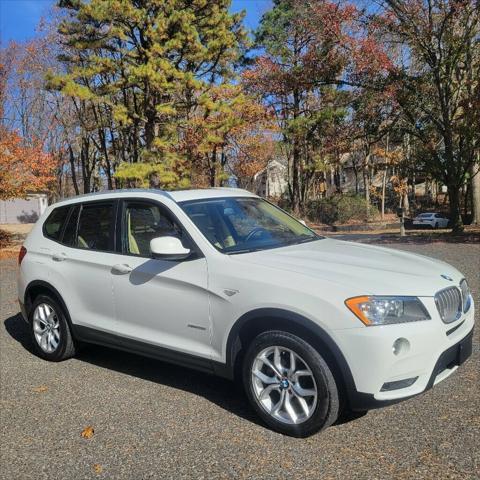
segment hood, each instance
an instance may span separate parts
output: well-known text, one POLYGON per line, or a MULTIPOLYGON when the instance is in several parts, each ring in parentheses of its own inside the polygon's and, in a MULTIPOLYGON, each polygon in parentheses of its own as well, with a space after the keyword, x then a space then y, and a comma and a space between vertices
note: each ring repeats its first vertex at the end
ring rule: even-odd
POLYGON ((365 294, 381 295, 432 296, 438 291, 449 286, 458 285, 463 276, 455 268, 444 262, 417 254, 386 248, 330 239, 322 239, 314 242, 232 256, 236 260, 274 269, 287 274, 295 273, 340 286, 352 292, 352 296, 365 294), (444 279, 441 275, 445 275, 453 280, 444 279))

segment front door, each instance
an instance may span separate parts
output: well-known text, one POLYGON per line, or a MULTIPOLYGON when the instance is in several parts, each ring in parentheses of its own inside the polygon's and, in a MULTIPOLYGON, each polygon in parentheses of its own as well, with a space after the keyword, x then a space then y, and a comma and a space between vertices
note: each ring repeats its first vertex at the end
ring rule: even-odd
POLYGON ((121 234, 122 254, 117 255, 117 264, 112 271, 113 288, 115 301, 118 335, 178 352, 190 354, 207 358, 211 358, 210 337, 209 304, 207 285, 207 268, 206 259, 201 255, 194 255, 185 261, 170 261, 151 258, 150 239, 163 236, 179 236, 187 248, 192 248, 191 242, 166 207, 159 203, 151 201, 126 199, 122 202, 121 217, 121 234))

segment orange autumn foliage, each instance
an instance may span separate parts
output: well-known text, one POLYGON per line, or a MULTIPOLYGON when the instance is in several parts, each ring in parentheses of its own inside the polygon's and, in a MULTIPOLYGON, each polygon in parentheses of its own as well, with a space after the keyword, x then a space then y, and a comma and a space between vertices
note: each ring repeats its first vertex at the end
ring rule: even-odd
POLYGON ((0 199, 5 200, 18 197, 24 197, 30 192, 48 190, 51 185, 55 180, 55 174, 56 162, 53 156, 44 152, 42 146, 41 142, 34 142, 33 145, 27 145, 20 135, 19 135, 0 126, 0 199))

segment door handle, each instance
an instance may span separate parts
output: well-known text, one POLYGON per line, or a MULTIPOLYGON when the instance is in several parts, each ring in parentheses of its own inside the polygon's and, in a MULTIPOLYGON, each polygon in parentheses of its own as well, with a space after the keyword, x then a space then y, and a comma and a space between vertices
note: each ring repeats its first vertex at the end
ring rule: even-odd
POLYGON ((126 274, 130 273, 133 269, 129 265, 125 264, 117 264, 112 267, 112 273, 115 274, 126 274))
POLYGON ((60 262, 66 260, 67 258, 66 254, 62 252, 63 253, 57 253, 52 255, 52 259, 55 261, 60 262))

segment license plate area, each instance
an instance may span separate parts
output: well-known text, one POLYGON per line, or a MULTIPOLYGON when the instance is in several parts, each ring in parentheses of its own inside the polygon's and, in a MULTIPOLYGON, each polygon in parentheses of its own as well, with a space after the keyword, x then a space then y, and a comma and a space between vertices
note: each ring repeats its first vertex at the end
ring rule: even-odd
POLYGON ((436 364, 429 383, 429 387, 433 386, 435 378, 444 371, 461 365, 472 355, 472 349, 473 329, 465 338, 442 353, 436 364))
POLYGON ((458 365, 461 365, 471 356, 472 352, 472 340, 473 336, 474 335, 470 334, 462 340, 458 345, 458 350, 457 355, 458 365))

